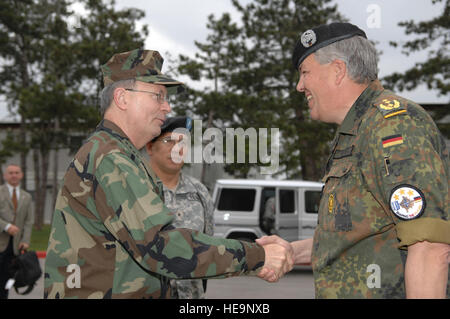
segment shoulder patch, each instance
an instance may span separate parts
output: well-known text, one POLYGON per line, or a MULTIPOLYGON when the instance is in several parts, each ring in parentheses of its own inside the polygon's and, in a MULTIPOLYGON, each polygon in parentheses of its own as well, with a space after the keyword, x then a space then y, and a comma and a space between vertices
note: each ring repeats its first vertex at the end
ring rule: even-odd
POLYGON ((397 115, 406 113, 407 112, 404 106, 398 99, 394 98, 385 98, 380 101, 378 101, 374 104, 382 114, 383 114, 384 118, 389 118, 397 115))
POLYGON ((396 187, 391 191, 390 200, 390 207, 393 213, 399 218, 403 220, 409 220, 419 218, 422 214, 426 206, 425 196, 419 189, 411 185, 403 184, 396 187))

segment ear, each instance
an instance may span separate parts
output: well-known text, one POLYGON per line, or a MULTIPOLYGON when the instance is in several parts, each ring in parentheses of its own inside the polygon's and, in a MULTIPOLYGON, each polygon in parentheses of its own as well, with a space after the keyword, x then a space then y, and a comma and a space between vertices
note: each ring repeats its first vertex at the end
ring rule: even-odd
POLYGON ((115 103, 117 107, 121 110, 126 110, 128 107, 128 96, 126 90, 123 88, 117 88, 114 90, 113 97, 114 103, 115 103))
POLYGON ((346 64, 344 61, 336 59, 332 62, 333 64, 334 69, 335 73, 335 84, 339 87, 342 83, 347 73, 347 69, 346 64))
POLYGON ((152 150, 153 144, 152 142, 149 142, 145 145, 146 151, 150 157, 151 155, 152 157, 152 152, 153 154, 152 150))

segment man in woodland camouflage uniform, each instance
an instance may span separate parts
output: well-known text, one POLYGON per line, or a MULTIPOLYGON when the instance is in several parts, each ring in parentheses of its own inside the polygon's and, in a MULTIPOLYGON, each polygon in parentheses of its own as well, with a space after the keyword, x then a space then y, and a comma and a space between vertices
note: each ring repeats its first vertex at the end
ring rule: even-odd
MULTIPOLYGON (((184 116, 179 116, 166 119, 161 129, 161 134, 146 145, 146 150, 150 158, 150 166, 163 184, 164 202, 171 212, 175 213, 175 218, 172 225, 177 228, 186 228, 196 230, 212 236, 214 231, 214 204, 210 195, 206 187, 198 180, 182 172, 182 168, 184 164, 183 156, 187 154, 187 143, 190 143, 190 132, 192 128, 192 122, 191 118, 184 116)), ((195 279, 193 280, 170 280, 171 292, 171 297, 177 299, 205 299, 206 280, 195 279)))
MULTIPOLYGON (((430 116, 418 105, 383 88, 377 78, 377 53, 362 30, 350 23, 332 23, 305 31, 297 42, 293 55, 293 64, 300 74, 297 90, 305 94, 312 119, 339 125, 323 179, 324 185, 319 211, 318 224, 313 239, 293 242, 295 263, 313 262, 316 298, 445 298, 448 287, 448 268, 450 244, 449 197, 449 153, 444 140, 430 116)), ((257 241, 261 244, 278 241, 267 237, 257 241)), ((261 274, 270 275, 270 271, 261 274)))
POLYGON ((182 279, 224 277, 258 273, 262 269, 273 269, 277 274, 267 280, 274 281, 292 268, 292 249, 289 244, 260 246, 235 240, 214 238, 194 230, 174 228, 172 224, 174 216, 162 201, 161 184, 138 150, 159 134, 166 115, 171 111, 167 94, 179 92, 183 87, 180 83, 161 74, 163 59, 157 51, 137 50, 116 54, 102 67, 105 87, 101 97, 101 107, 104 118, 95 131, 77 153, 68 168, 56 203, 46 257, 44 291, 44 298, 170 298, 169 279, 182 279))

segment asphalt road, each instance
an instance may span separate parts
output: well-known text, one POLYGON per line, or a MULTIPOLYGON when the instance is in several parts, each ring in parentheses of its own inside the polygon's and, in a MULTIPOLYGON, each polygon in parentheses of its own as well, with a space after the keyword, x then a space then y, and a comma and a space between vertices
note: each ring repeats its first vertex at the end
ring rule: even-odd
MULTIPOLYGON (((314 298, 314 291, 312 270, 308 267, 295 267, 292 271, 282 278, 276 283, 268 283, 256 277, 247 277, 245 276, 222 279, 214 279, 208 280, 208 285, 206 297, 209 299, 310 299, 314 298)), ((9 294, 9 299, 43 299, 43 277, 41 277, 33 291, 29 294, 24 296, 16 293, 13 288, 9 294)), ((42 269, 44 269, 44 259, 40 259, 42 269)), ((26 288, 21 288, 22 291, 26 288)))

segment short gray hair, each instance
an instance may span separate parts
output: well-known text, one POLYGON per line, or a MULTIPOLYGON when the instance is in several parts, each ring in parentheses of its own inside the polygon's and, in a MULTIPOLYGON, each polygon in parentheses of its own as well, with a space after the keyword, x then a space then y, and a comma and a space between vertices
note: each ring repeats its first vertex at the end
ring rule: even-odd
POLYGON ((359 84, 367 84, 377 79, 378 78, 377 53, 375 48, 370 41, 360 36, 357 36, 335 42, 318 50, 314 53, 317 60, 320 64, 325 64, 337 59, 345 62, 350 79, 359 84))
POLYGON ((102 115, 104 115, 106 111, 112 103, 114 91, 115 89, 120 87, 121 88, 131 89, 135 87, 136 79, 132 78, 134 79, 129 79, 121 80, 114 82, 111 84, 103 88, 100 94, 100 111, 102 115))

